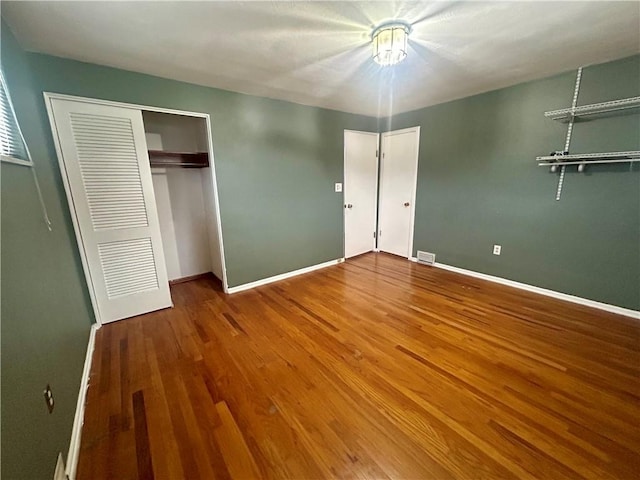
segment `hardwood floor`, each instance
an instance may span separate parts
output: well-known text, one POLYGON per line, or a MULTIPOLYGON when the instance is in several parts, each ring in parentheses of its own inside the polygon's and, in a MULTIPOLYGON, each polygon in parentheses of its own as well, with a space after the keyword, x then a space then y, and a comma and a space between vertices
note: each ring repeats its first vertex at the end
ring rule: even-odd
POLYGON ((630 319, 413 263, 384 254, 368 254, 333 267, 227 297, 211 278, 173 285, 174 308, 110 324, 98 330, 78 470, 78 479, 317 478, 358 478, 467 479, 500 478, 591 479, 637 478, 640 470, 640 322, 630 319))

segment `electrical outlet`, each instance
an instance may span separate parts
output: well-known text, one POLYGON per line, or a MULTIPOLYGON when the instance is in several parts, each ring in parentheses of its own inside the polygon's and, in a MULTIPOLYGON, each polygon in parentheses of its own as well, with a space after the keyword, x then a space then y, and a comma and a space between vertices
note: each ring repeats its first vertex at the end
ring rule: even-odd
POLYGON ((493 254, 496 255, 501 255, 501 245, 494 245, 493 248, 493 254))
POLYGON ((53 394, 51 388, 49 384, 48 383, 44 391, 44 393, 45 402, 46 402, 49 413, 52 413, 54 408, 55 403, 54 401, 53 394))
POLYGON ((342 192, 343 188, 341 187, 343 187, 342 183, 335 183, 335 192, 342 192))

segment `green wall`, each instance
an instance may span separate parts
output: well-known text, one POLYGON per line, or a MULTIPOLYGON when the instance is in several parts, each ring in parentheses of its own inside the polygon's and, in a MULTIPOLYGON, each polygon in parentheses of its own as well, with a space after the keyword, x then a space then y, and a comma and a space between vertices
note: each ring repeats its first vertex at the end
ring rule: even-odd
MULTIPOLYGON (((377 119, 198 86, 141 74, 38 54, 30 54, 29 58, 38 86, 38 90, 153 106, 207 113, 211 114, 214 155, 218 183, 222 226, 228 282, 231 287, 335 259, 343 256, 343 230, 342 195, 334 193, 334 183, 343 179, 343 129, 377 131, 377 119)), ((48 128, 43 101, 38 106, 42 128, 48 128)), ((50 145, 50 161, 55 161, 54 146, 50 145)))
POLYGON ((0 163, 1 189, 1 399, 2 460, 1 475, 3 479, 52 479, 58 451, 67 455, 89 333, 93 318, 69 215, 56 163, 50 151, 50 133, 46 130, 40 114, 41 94, 33 86, 25 55, 7 29, 2 25, 1 61, 20 124, 33 158, 54 230, 49 232, 44 222, 30 167, 0 163), (42 392, 48 382, 51 386, 56 404, 53 414, 48 413, 42 392))
MULTIPOLYGON (((559 175, 536 165, 535 157, 563 149, 567 125, 544 118, 544 111, 571 106, 576 71, 394 116, 383 121, 384 131, 421 125, 414 245, 414 256, 417 249, 436 253, 439 262, 635 310, 640 308, 640 164, 589 166, 586 173, 577 173, 576 167, 568 168, 561 200, 554 200, 559 175), (492 244, 502 244, 502 256, 492 255, 492 244)), ((640 114, 615 116, 575 123, 571 153, 640 150, 640 114)), ((640 55, 584 69, 578 105, 640 95, 640 55)))
POLYGON ((33 156, 54 225, 53 233, 45 228, 29 168, 2 163, 2 478, 51 478, 58 450, 67 452, 92 313, 74 237, 42 95, 46 91, 211 114, 225 253, 230 287, 342 257, 343 253, 342 195, 334 193, 334 183, 343 177, 343 129, 377 131, 377 119, 229 92, 101 66, 23 52, 3 22, 2 35, 2 62, 21 126, 33 156), (49 381, 53 388, 57 407, 52 415, 47 414, 42 391, 49 381))

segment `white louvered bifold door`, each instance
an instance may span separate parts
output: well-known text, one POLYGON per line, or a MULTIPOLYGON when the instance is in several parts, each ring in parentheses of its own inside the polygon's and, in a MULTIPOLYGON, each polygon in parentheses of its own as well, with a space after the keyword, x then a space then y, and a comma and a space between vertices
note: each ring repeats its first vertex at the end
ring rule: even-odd
POLYGON ((89 283, 100 322, 105 323, 172 306, 166 271, 141 111, 137 110, 64 99, 52 98, 50 104, 62 158, 62 174, 66 176, 65 185, 71 198, 75 217, 89 283))

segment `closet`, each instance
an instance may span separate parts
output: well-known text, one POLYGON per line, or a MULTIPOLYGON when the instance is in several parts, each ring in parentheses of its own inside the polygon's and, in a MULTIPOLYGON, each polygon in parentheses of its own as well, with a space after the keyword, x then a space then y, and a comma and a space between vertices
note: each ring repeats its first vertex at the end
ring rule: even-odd
POLYGON ((172 306, 169 280, 185 280, 211 271, 225 283, 224 262, 217 195, 207 114, 171 111, 98 100, 45 93, 45 99, 83 267, 97 322, 105 323, 172 306))
POLYGON ((344 139, 344 233, 344 256, 348 258, 376 249, 385 252, 409 258, 412 254, 420 126, 400 130, 385 132, 381 134, 345 130, 344 139), (378 161, 380 167, 378 176, 378 161))
POLYGON ((211 179, 211 169, 208 157, 208 139, 206 121, 202 118, 147 111, 142 111, 146 139, 164 254, 169 281, 186 280, 205 273, 211 272, 222 281, 222 266, 218 239, 216 211, 211 179))

